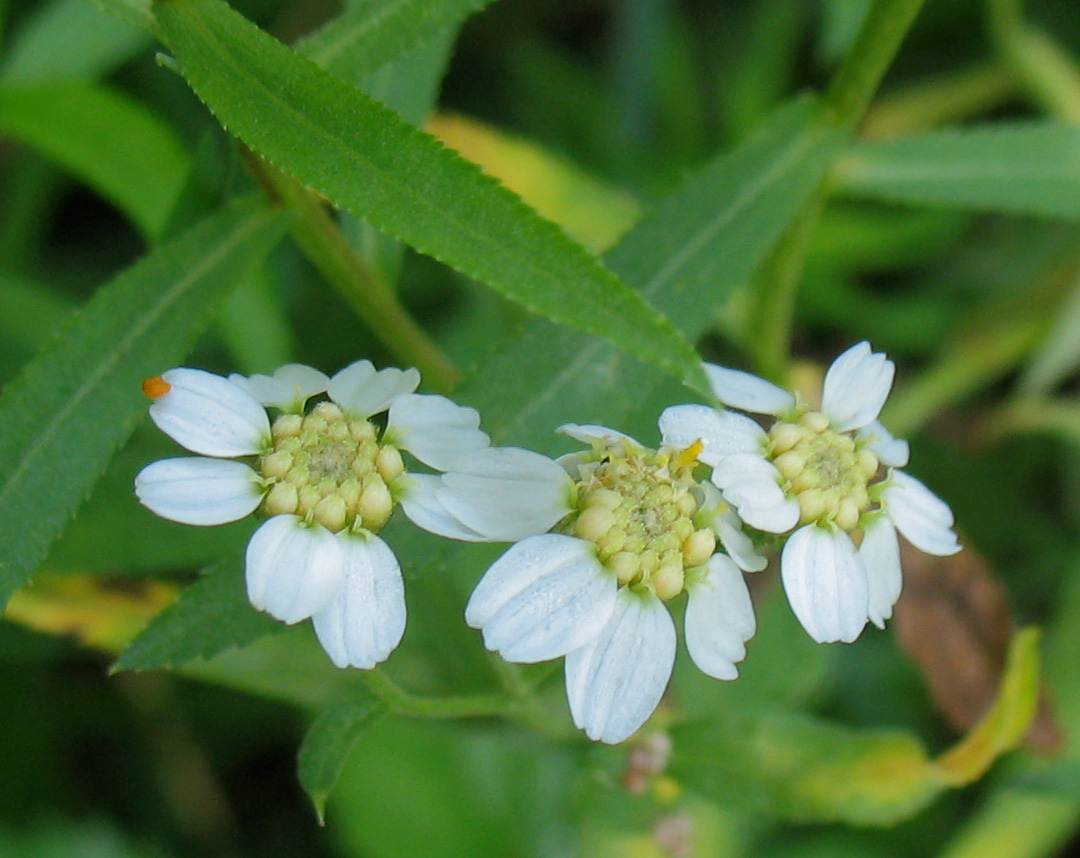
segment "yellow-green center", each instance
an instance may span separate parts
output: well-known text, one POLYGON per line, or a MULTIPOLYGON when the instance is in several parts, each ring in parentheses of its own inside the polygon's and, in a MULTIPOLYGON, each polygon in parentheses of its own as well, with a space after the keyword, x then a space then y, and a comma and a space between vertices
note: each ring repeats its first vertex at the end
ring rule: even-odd
POLYGON ((295 514, 335 532, 346 529, 376 531, 386 524, 395 506, 389 486, 404 472, 402 457, 395 446, 379 443, 377 427, 368 420, 348 419, 337 405, 323 401, 307 415, 283 414, 272 424, 272 449, 258 461, 257 468, 269 489, 261 506, 268 515, 295 514))
POLYGON ((801 523, 828 521, 849 532, 858 527, 861 516, 871 508, 872 502, 868 488, 878 471, 880 461, 870 449, 860 446, 851 434, 839 432, 831 428, 828 418, 820 412, 806 412, 794 422, 780 421, 769 432, 768 456, 786 481, 786 490, 799 501, 801 523))
POLYGON ((655 451, 642 449, 628 454, 621 443, 597 450, 597 460, 580 465, 575 486, 578 512, 564 525, 568 532, 594 543, 599 561, 614 571, 621 585, 649 588, 661 599, 670 599, 683 591, 686 570, 703 565, 715 551, 716 539, 712 530, 695 526, 694 518, 699 506, 691 489, 695 486, 692 473, 695 462, 692 456, 682 457, 670 450, 655 451))

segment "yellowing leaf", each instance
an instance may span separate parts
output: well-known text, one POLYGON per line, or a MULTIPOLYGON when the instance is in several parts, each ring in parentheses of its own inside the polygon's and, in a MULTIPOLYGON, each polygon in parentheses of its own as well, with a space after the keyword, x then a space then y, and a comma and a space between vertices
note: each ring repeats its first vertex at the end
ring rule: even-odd
POLYGON ((508 134, 474 119, 452 113, 440 113, 431 117, 426 124, 427 130, 503 183, 544 216, 563 227, 569 235, 595 253, 610 249, 638 219, 639 206, 630 195, 607 185, 592 176, 568 159, 551 152, 526 139, 508 134))

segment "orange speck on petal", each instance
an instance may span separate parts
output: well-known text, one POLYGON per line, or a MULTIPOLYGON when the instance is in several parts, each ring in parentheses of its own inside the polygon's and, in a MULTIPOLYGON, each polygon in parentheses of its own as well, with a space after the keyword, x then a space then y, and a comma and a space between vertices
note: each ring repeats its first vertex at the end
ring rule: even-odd
POLYGON ((144 394, 155 399, 163 395, 169 391, 172 387, 159 375, 145 379, 142 383, 141 387, 144 394))

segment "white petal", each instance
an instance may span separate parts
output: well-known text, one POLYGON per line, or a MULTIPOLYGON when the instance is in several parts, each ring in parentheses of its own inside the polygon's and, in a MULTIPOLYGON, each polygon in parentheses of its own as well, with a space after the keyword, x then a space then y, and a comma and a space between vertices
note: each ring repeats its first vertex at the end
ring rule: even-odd
POLYGON ((264 408, 246 392, 225 378, 202 370, 176 367, 161 374, 170 389, 156 399, 149 409, 150 416, 159 428, 188 450, 205 456, 224 457, 251 455, 261 453, 270 440, 270 424, 264 408))
POLYGON ((837 431, 845 431, 859 428, 876 419, 890 391, 896 366, 882 353, 873 353, 868 343, 864 341, 848 349, 836 358, 826 373, 822 399, 822 410, 830 420, 837 431))
POLYGON ((248 466, 240 462, 200 457, 188 457, 161 460, 148 465, 135 478, 135 494, 144 505, 161 517, 189 525, 218 525, 244 518, 258 507, 264 493, 256 473, 248 466))
POLYGON ((687 649, 693 661, 704 673, 717 679, 731 680, 739 676, 735 664, 743 659, 746 653, 744 644, 756 631, 756 622, 749 593, 740 571, 730 559, 721 555, 714 555, 709 562, 706 576, 688 586, 688 599, 685 616, 685 632, 687 649))
POLYGON ((530 663, 548 660, 565 654, 592 640, 604 627, 614 607, 617 585, 615 576, 601 566, 588 543, 583 540, 560 534, 545 534, 528 538, 512 547, 490 567, 472 594, 466 609, 466 620, 469 625, 482 630, 486 648, 497 651, 508 661, 530 663))
POLYGON ((860 429, 857 434, 858 438, 866 442, 866 446, 875 453, 883 464, 890 467, 903 467, 909 462, 909 446, 907 441, 894 438, 880 422, 875 420, 860 429))
POLYGON ((661 699, 673 667, 676 645, 675 629, 669 613, 661 601, 652 595, 637 595, 623 588, 618 594, 615 607, 607 624, 593 641, 567 655, 565 666, 567 695, 574 723, 594 740, 615 744, 629 737, 649 718, 661 699))
POLYGON ((385 660, 401 640, 405 629, 406 613, 403 582, 399 564, 391 549, 380 539, 373 537, 367 539, 343 532, 336 537, 342 545, 345 559, 345 581, 340 593, 313 617, 314 627, 320 642, 334 664, 339 668, 352 667, 368 669, 385 660))
POLYGON ((414 524, 432 533, 449 538, 472 542, 482 542, 493 541, 485 535, 472 530, 461 523, 439 501, 438 494, 443 488, 442 477, 433 475, 421 474, 406 474, 394 483, 394 491, 402 493, 397 497, 405 514, 414 524))
POLYGON ((954 554, 962 549, 952 528, 954 518, 948 505, 931 492, 923 483, 899 470, 892 470, 888 479, 889 484, 883 492, 883 506, 886 513, 905 538, 919 549, 929 554, 943 556, 954 554))
POLYGON ((863 540, 858 550, 866 571, 869 588, 869 619, 880 628, 884 628, 885 621, 891 617, 894 606, 900 595, 902 587, 902 574, 898 540, 893 526, 886 516, 879 516, 865 528, 863 540))
POLYGON ((664 443, 675 448, 684 449, 700 440, 705 447, 698 457, 698 461, 715 466, 725 455, 759 453, 766 435, 760 426, 749 417, 734 412, 720 411, 705 405, 690 404, 669 407, 660 415, 659 424, 664 443))
POLYGON ((644 448, 639 441, 628 435, 617 430, 594 424, 564 424, 556 428, 557 433, 566 435, 582 443, 593 445, 602 443, 613 444, 621 442, 628 445, 631 450, 644 448))
POLYGON ((711 479, 723 492, 725 500, 737 509, 740 518, 754 528, 773 533, 785 533, 798 523, 800 513, 798 502, 785 494, 780 484, 782 478, 774 466, 759 455, 749 454, 738 454, 724 457, 714 470, 711 479))
POLYGON ((263 405, 275 407, 285 412, 302 413, 308 399, 313 396, 326 391, 330 380, 324 373, 302 364, 290 363, 277 369, 272 376, 257 374, 248 377, 238 374, 230 374, 229 381, 242 388, 263 405))
POLYGON ((390 367, 377 372, 369 360, 360 360, 341 370, 330 379, 327 389, 330 398, 342 408, 350 417, 364 419, 387 410, 396 399, 415 390, 420 383, 420 373, 415 369, 402 370, 390 367))
POLYGON ((833 533, 812 523, 796 530, 786 542, 781 557, 781 574, 784 588, 793 611, 805 629, 816 642, 823 643, 838 641, 852 642, 859 636, 868 619, 869 605, 869 591, 866 572, 849 536, 841 531, 833 533))
POLYGON ((791 393, 757 376, 706 362, 703 366, 711 388, 716 397, 725 405, 754 413, 778 415, 792 408, 795 404, 795 398, 791 393))
POLYGON ((733 512, 729 510, 713 516, 712 527, 718 536, 724 550, 739 568, 745 571, 754 572, 763 570, 768 562, 766 557, 757 552, 751 539, 742 528, 742 520, 733 512))
POLYGON ((291 625, 317 613, 339 595, 345 582, 346 558, 342 543, 333 533, 318 525, 306 526, 299 517, 292 515, 278 515, 270 518, 257 529, 248 544, 245 563, 248 597, 254 606, 291 625))
POLYGON ((494 541, 515 541, 546 532, 571 511, 572 481, 559 464, 545 456, 520 448, 485 448, 461 459, 442 478, 443 488, 438 494, 439 503, 464 526, 494 541))
POLYGON ((488 446, 490 438, 479 429, 480 417, 475 409, 457 405, 444 396, 407 393, 396 398, 390 406, 387 433, 391 442, 407 450, 423 463, 441 470, 449 468, 457 459, 488 446))

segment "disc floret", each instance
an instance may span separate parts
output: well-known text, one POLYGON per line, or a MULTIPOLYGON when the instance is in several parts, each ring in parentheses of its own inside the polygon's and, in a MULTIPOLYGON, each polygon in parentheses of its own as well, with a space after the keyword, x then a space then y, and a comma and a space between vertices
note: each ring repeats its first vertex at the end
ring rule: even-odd
POLYGON ((825 414, 817 411, 807 411, 789 420, 780 420, 770 429, 765 445, 766 456, 774 465, 785 481, 784 490, 798 501, 800 525, 815 522, 831 524, 849 533, 860 527, 864 514, 872 510, 871 485, 879 472, 878 456, 855 433, 837 431, 825 414))
POLYGON ((651 592, 664 601, 684 591, 687 572, 706 563, 716 549, 716 535, 711 528, 695 524, 701 493, 693 476, 694 458, 668 447, 656 451, 622 442, 599 444, 590 456, 582 456, 574 483, 575 511, 562 526, 566 532, 593 543, 598 560, 615 574, 620 585, 651 592))
POLYGON ((262 507, 267 515, 292 514, 333 531, 376 532, 386 524, 394 508, 392 485, 405 471, 401 454, 394 445, 379 440, 379 429, 370 420, 347 417, 340 407, 331 402, 321 402, 308 415, 283 414, 272 425, 272 448, 257 462, 257 470, 268 488, 262 507))

